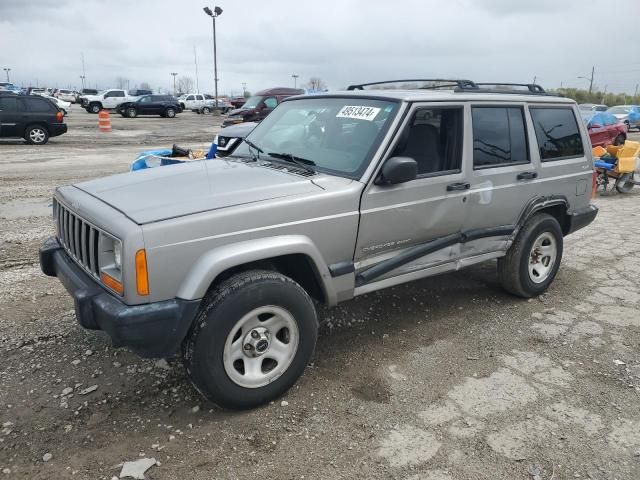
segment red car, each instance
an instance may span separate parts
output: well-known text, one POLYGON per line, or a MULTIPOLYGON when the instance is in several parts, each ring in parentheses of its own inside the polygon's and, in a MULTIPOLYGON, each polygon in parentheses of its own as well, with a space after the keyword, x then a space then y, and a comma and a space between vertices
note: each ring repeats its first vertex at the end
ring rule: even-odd
POLYGON ((583 117, 586 123, 590 139, 593 147, 600 146, 605 147, 609 145, 622 145, 626 141, 627 135, 627 127, 613 115, 606 112, 589 112, 589 115, 583 117))

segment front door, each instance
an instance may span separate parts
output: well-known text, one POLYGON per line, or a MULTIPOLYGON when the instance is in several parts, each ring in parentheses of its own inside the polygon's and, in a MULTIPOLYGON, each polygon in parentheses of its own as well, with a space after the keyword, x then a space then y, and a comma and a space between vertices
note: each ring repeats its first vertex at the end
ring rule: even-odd
POLYGON ((456 247, 465 215, 467 191, 463 161, 464 127, 464 106, 460 104, 421 104, 414 105, 411 110, 390 156, 412 157, 418 164, 418 177, 412 181, 390 186, 371 184, 366 188, 361 201, 361 216, 355 255, 355 263, 358 286, 400 275, 415 272, 455 260, 456 247))
POLYGON ((124 102, 124 98, 125 96, 124 91, 112 91, 105 94, 103 103, 103 107, 107 109, 114 109, 118 105, 124 102))
POLYGON ((23 132, 19 131, 21 123, 20 114, 17 97, 0 97, 0 137, 21 137, 23 132))

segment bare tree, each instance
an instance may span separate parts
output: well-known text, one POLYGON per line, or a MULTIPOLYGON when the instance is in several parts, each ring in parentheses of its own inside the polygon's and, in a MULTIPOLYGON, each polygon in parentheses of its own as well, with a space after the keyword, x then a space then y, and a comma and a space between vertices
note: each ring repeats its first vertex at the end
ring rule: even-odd
POLYGON ((120 76, 116 78, 116 88, 123 89, 125 89, 126 88, 129 81, 126 77, 124 77, 120 76))
POLYGON ((307 89, 314 91, 322 91, 326 90, 326 83, 321 79, 317 77, 311 77, 307 85, 307 89))
POLYGON ((147 82, 141 82, 139 88, 142 89, 150 90, 151 88, 150 84, 147 82))
POLYGON ((188 93, 193 91, 194 85, 194 80, 190 77, 182 76, 184 77, 179 77, 177 80, 176 89, 177 87, 178 92, 184 93, 188 93))

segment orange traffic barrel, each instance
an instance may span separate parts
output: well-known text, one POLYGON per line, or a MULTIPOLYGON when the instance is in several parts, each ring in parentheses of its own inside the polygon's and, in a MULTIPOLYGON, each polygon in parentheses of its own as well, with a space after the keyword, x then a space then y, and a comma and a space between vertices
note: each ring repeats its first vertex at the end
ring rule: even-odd
POLYGON ((111 124, 110 115, 108 111, 106 110, 101 110, 98 115, 99 130, 102 132, 110 132, 112 131, 111 124))

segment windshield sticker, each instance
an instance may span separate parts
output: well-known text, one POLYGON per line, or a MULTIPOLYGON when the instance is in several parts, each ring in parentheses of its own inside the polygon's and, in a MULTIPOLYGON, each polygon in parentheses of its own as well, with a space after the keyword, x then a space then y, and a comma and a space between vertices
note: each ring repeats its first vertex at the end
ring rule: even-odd
POLYGON ((335 118, 345 118, 358 119, 370 121, 373 121, 381 109, 380 108, 364 106, 344 106, 338 113, 335 118))

